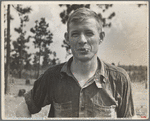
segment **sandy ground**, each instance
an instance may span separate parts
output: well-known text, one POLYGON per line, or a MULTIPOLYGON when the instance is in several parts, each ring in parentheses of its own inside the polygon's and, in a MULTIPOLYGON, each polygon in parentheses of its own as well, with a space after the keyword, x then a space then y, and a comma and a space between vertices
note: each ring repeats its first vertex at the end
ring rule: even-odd
MULTIPOLYGON (((3 118, 5 117, 5 119, 11 119, 15 118, 16 119, 15 113, 18 106, 19 106, 20 102, 24 100, 24 98, 23 97, 19 97, 17 96, 19 89, 26 89, 24 90, 28 91, 32 88, 34 81, 35 80, 31 80, 31 85, 25 85, 25 80, 21 79, 23 80, 16 79, 14 84, 11 85, 10 90, 10 94, 6 95, 4 95, 5 103, 2 108, 3 109, 5 109, 2 111, 5 116, 2 117, 3 118)), ((148 100, 149 99, 147 93, 148 95, 148 89, 145 89, 145 84, 143 83, 132 83, 132 88, 134 104, 136 113, 138 118, 148 118, 147 112, 148 114, 148 109, 149 105, 148 100)), ((41 112, 35 115, 32 115, 32 118, 41 119, 46 118, 48 114, 48 112, 50 108, 50 106, 46 106, 40 111, 41 112)))

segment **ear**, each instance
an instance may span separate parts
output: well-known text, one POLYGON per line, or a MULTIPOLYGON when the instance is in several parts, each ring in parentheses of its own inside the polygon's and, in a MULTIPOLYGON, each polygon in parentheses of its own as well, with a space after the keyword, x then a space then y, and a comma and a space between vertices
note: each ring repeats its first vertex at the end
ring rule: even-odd
POLYGON ((69 34, 67 32, 64 34, 65 40, 65 42, 69 45, 70 45, 69 40, 69 34))
POLYGON ((105 36, 105 32, 102 31, 102 33, 101 31, 99 35, 100 39, 100 43, 99 44, 102 42, 105 36))

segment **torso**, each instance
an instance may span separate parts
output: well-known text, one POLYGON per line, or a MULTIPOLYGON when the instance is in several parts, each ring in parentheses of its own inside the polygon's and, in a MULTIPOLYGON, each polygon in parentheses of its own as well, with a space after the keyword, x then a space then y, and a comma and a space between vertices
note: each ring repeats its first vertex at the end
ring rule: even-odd
POLYGON ((82 63, 80 62, 75 61, 75 62, 73 61, 71 65, 71 68, 70 69, 72 73, 77 80, 80 86, 83 87, 88 80, 92 77, 93 77, 97 69, 98 64, 97 64, 98 62, 96 57, 95 62, 94 59, 90 63, 90 61, 82 63))
POLYGON ((80 74, 77 74, 73 73, 74 76, 77 80, 80 86, 83 87, 88 80, 92 77, 93 77, 94 74, 88 75, 84 75, 84 76, 80 74))

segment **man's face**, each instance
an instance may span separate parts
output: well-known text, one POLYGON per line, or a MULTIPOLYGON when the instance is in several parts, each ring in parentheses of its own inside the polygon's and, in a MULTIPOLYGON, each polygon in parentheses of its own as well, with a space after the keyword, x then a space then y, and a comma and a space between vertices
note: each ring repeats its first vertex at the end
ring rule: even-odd
POLYGON ((100 42, 100 30, 98 29, 98 25, 97 21, 93 18, 90 18, 85 20, 80 23, 70 23, 69 26, 68 40, 68 44, 70 45, 74 58, 75 58, 80 61, 87 61, 91 60, 94 56, 97 56, 98 49, 100 42))

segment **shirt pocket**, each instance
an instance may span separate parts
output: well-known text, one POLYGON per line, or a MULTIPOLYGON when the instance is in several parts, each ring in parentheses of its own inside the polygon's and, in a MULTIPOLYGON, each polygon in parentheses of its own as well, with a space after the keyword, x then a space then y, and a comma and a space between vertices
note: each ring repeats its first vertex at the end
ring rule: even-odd
POLYGON ((101 106, 96 104, 92 104, 94 105, 86 106, 86 116, 89 117, 93 117, 108 118, 116 118, 117 117, 116 112, 116 105, 106 106, 101 106))
POLYGON ((70 102, 60 103, 53 102, 54 106, 54 113, 55 117, 72 117, 72 101, 68 101, 70 102))

